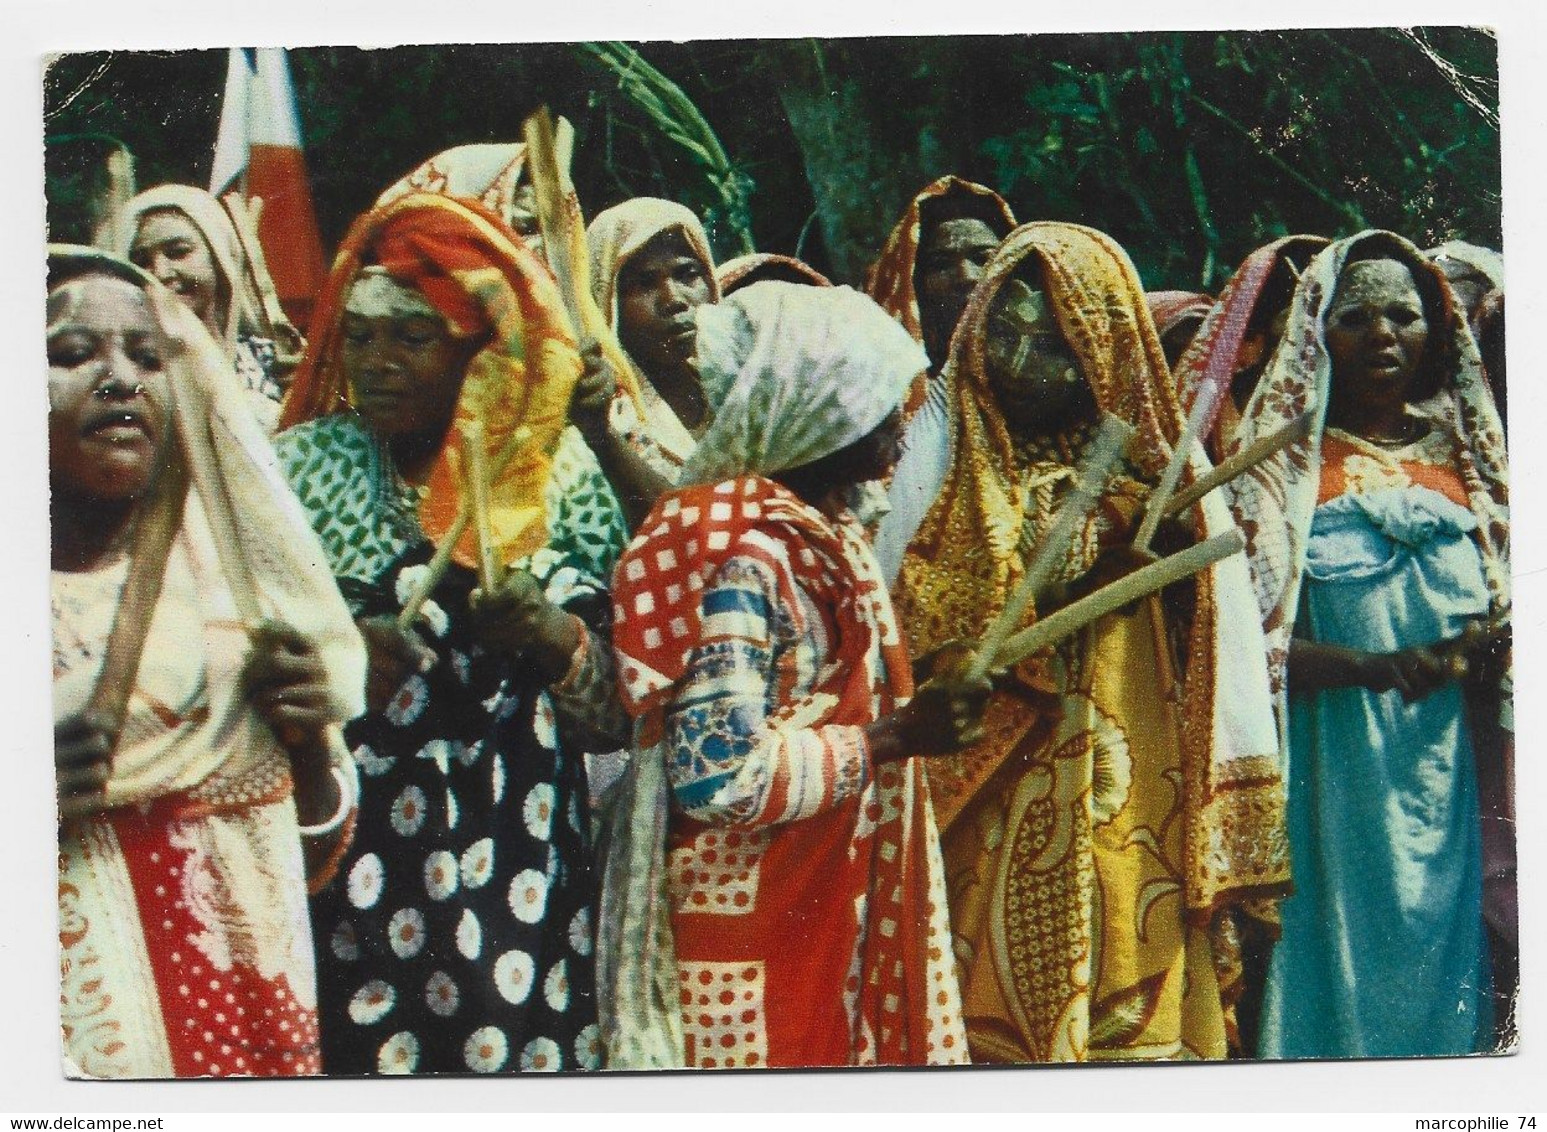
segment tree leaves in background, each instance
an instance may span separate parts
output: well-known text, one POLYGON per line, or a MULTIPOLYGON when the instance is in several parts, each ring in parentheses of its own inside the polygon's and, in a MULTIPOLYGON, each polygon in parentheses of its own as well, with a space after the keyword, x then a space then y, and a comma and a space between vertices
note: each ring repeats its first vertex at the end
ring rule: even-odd
MULTIPOLYGON (((547 44, 296 49, 290 53, 321 228, 330 243, 391 182, 439 149, 466 142, 519 140, 522 119, 543 102, 577 126, 574 178, 588 216, 631 194, 677 198, 706 216, 720 253, 735 254, 752 232, 763 250, 796 252, 840 281, 857 282, 905 203, 921 185, 946 172, 981 180, 1005 194, 1022 218, 1075 220, 1107 231, 1129 250, 1149 287, 1218 287, 1249 250, 1290 231, 1343 235, 1368 225, 1393 228, 1425 245, 1456 237, 1496 247, 1500 241, 1497 45, 1485 28, 891 38, 577 45, 547 44), (635 97, 624 74, 639 80, 657 102, 635 97)), ((207 181, 225 64, 223 51, 85 53, 57 58, 44 78, 47 134, 106 134, 131 148, 141 184, 207 181)), ((50 146, 50 221, 57 226, 80 203, 50 146)))

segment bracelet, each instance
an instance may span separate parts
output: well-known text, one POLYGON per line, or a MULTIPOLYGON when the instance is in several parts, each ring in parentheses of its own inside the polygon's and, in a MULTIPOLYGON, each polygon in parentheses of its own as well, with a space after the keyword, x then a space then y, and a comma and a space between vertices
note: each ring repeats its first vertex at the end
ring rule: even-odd
MULTIPOLYGON (((336 761, 329 769, 339 789, 339 804, 335 813, 323 822, 312 826, 302 825, 298 829, 302 836, 313 837, 325 836, 338 830, 357 806, 359 798, 359 783, 358 770, 351 755, 346 751, 342 766, 336 761)), ((342 738, 336 729, 330 729, 330 739, 336 738, 335 748, 342 748, 342 738)))

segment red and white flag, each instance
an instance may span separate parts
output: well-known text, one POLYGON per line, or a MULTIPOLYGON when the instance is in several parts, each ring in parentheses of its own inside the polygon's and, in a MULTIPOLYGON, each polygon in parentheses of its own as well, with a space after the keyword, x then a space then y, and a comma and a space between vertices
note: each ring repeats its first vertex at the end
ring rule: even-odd
POLYGON ((304 331, 326 268, 302 147, 299 118, 285 50, 281 48, 231 49, 209 191, 218 196, 231 191, 264 201, 258 227, 260 243, 281 304, 290 320, 304 331))

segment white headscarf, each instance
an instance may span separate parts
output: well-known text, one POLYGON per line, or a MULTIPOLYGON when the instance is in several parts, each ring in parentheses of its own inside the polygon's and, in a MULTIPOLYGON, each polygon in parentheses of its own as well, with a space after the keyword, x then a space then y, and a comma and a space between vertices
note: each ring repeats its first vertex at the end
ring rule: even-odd
POLYGON ((805 465, 833 453, 871 433, 901 403, 912 381, 929 366, 925 351, 869 297, 848 287, 820 288, 768 280, 745 288, 718 303, 698 308, 697 358, 705 394, 715 413, 714 421, 684 468, 680 484, 709 483, 748 473, 769 474, 805 465))
POLYGON ((194 186, 178 184, 162 184, 140 193, 129 202, 121 230, 124 243, 116 252, 127 258, 146 214, 163 211, 175 211, 184 215, 202 235, 212 255, 227 292, 226 306, 221 327, 225 345, 230 349, 239 334, 250 334, 273 338, 274 331, 248 267, 249 253, 224 206, 211 194, 194 186))

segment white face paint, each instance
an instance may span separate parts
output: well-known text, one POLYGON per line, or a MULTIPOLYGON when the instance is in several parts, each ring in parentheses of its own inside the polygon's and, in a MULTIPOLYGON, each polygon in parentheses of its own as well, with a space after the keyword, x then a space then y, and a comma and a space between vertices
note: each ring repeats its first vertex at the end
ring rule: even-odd
POLYGON ((418 290, 397 282, 380 266, 365 267, 350 288, 345 304, 345 312, 365 318, 378 319, 425 318, 444 323, 443 317, 418 290))
POLYGON ((1325 319, 1327 348, 1333 364, 1333 397, 1337 399, 1404 399, 1422 360, 1429 332, 1423 301, 1409 268, 1398 260, 1382 259, 1355 262, 1344 269, 1325 319))
POLYGON ((1078 363, 1065 338, 1046 295, 1020 279, 1009 279, 993 301, 986 330, 985 362, 989 384, 1001 408, 1012 425, 1039 433, 1057 432, 1094 406, 1093 396, 1078 367, 1078 363))

